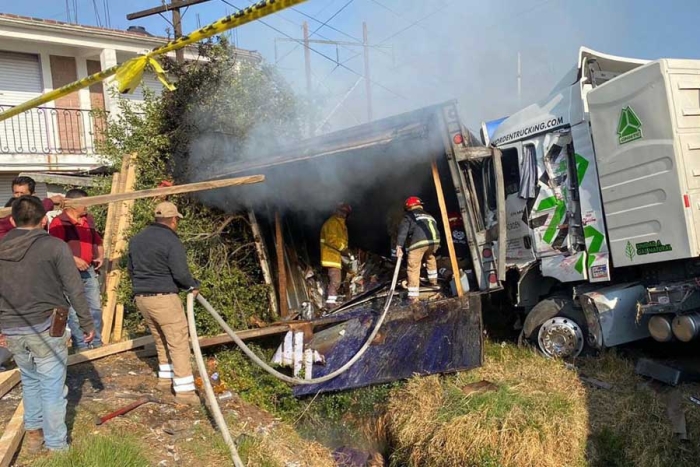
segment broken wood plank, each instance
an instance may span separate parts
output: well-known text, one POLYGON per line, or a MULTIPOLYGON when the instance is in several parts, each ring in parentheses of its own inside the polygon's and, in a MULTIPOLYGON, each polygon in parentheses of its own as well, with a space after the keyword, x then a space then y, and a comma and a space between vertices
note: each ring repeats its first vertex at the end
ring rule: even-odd
POLYGON ((119 303, 121 304, 117 304, 115 312, 114 324, 113 341, 118 342, 122 339, 123 326, 124 308, 124 304, 119 303))
POLYGON ((263 276, 263 280, 268 287, 268 291, 271 316, 275 319, 279 317, 279 312, 269 260, 269 257, 263 236, 254 211, 249 209, 248 214, 249 220, 260 265, 263 276))
MULTIPOLYGON (((104 344, 108 344, 111 340, 112 329, 117 305, 117 295, 122 276, 122 272, 111 274, 115 271, 120 271, 121 268, 120 263, 127 246, 126 236, 131 223, 131 212, 134 204, 133 200, 122 203, 118 211, 119 215, 116 231, 114 235, 114 247, 110 256, 110 275, 112 279, 111 287, 106 287, 107 298, 107 302, 103 308, 103 325, 101 337, 104 344)), ((129 193, 134 191, 136 179, 136 164, 132 155, 128 166, 124 183, 122 188, 124 193, 129 193)), ((121 337, 121 328, 118 333, 121 337)))
POLYGON ((457 296, 461 297, 464 293, 461 280, 461 276, 455 250, 449 225, 449 217, 447 211, 445 199, 436 161, 432 160, 432 173, 442 220, 446 242, 448 249, 451 265, 453 272, 457 296))
MULTIPOLYGON (((119 203, 109 203, 103 241, 105 258, 105 261, 103 265, 103 270, 109 272, 111 268, 110 260, 111 256, 114 233, 119 216, 118 217, 119 203)), ((120 173, 117 172, 113 174, 110 194, 116 194, 120 192, 120 173)))
POLYGON ((289 311, 287 291, 287 280, 285 260, 284 241, 281 220, 279 210, 275 214, 276 252, 277 260, 278 288, 280 311, 280 316, 283 318, 287 317, 289 311))
POLYGON ((12 388, 20 382, 20 374, 19 369, 13 369, 0 373, 0 398, 4 397, 12 388))
MULTIPOLYGON (((261 175, 252 175, 241 177, 192 183, 167 187, 140 190, 129 193, 102 195, 72 199, 67 199, 63 202, 65 206, 72 206, 76 205, 85 206, 92 206, 125 201, 159 197, 196 192, 228 187, 246 185, 259 183, 265 181, 265 176, 261 175)), ((0 217, 5 217, 11 214, 11 208, 2 208, 0 211, 0 217)))
POLYGON ((2 436, 0 439, 0 467, 8 467, 13 459, 19 447, 25 433, 23 415, 24 417, 24 410, 23 401, 20 401, 12 417, 6 426, 2 436))

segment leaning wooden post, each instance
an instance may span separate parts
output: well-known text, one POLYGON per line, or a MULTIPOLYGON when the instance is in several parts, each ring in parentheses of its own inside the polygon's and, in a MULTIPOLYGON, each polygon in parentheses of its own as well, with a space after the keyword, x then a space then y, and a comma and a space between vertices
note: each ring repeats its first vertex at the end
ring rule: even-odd
MULTIPOLYGON (((109 263, 111 267, 107 277, 106 298, 106 302, 103 307, 103 317, 102 338, 103 344, 110 343, 117 302, 117 295, 123 272, 119 263, 126 247, 126 234, 130 224, 131 216, 131 210, 134 203, 133 199, 120 203, 119 216, 116 230, 113 235, 114 245, 113 249, 110 254, 109 263)), ((136 176, 136 167, 135 158, 131 157, 125 174, 120 177, 124 180, 123 189, 123 193, 129 193, 134 192, 136 176)))
POLYGON ((278 210, 275 214, 276 248, 278 279, 279 286, 278 287, 280 311, 281 318, 286 318, 288 314, 287 287, 285 262, 284 243, 282 227, 279 211, 278 210))
POLYGON ((446 242, 450 258, 451 266, 453 270, 457 296, 460 297, 464 294, 461 281, 461 276, 451 233, 449 230, 449 220, 444 195, 436 161, 432 160, 432 173, 435 186, 444 229, 446 242))
POLYGON ((265 283, 269 289, 269 298, 271 315, 274 319, 279 317, 279 313, 270 266, 267 250, 263 236, 254 211, 249 209, 248 215, 254 239, 256 249, 265 283))

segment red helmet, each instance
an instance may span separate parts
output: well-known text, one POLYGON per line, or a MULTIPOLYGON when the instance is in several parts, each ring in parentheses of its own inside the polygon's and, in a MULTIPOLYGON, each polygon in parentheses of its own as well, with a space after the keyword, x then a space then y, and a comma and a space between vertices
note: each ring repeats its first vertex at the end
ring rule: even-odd
POLYGON ((412 197, 407 198, 404 205, 405 209, 411 209, 415 207, 422 206, 423 204, 422 200, 418 197, 414 196, 410 196, 412 197))
POLYGON ((337 211, 341 211, 348 215, 352 212, 352 206, 347 203, 341 202, 337 204, 337 211))

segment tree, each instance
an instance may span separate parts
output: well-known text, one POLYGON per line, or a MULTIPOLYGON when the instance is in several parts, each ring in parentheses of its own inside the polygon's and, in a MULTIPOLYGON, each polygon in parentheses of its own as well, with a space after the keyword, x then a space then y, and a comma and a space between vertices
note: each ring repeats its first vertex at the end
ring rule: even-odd
MULTIPOLYGON (((200 45, 201 61, 180 65, 172 61, 165 64, 169 76, 176 85, 176 91, 166 91, 159 97, 147 91, 143 106, 136 108, 125 100, 120 101, 120 114, 110 119, 102 151, 113 166, 118 167, 124 154, 137 154, 137 189, 153 188, 163 180, 174 180, 179 183, 212 178, 214 171, 228 164, 270 151, 282 143, 301 135, 301 111, 292 91, 274 69, 264 63, 238 60, 236 52, 225 40, 200 45)), ((268 318, 269 305, 266 285, 262 283, 250 232, 245 217, 217 209, 222 199, 210 198, 178 197, 175 201, 186 217, 177 230, 188 251, 188 259, 194 274, 202 283, 202 292, 223 315, 233 327, 246 327, 251 315, 268 318), (197 201, 207 201, 208 207, 197 201)), ((153 200, 136 201, 133 212, 134 220, 129 236, 139 231, 153 220, 153 200)), ((131 302, 130 282, 125 278, 120 287, 121 298, 127 306, 125 321, 127 329, 134 330, 140 321, 131 302)), ((222 332, 208 314, 200 312, 197 316, 197 324, 203 334, 222 332)))

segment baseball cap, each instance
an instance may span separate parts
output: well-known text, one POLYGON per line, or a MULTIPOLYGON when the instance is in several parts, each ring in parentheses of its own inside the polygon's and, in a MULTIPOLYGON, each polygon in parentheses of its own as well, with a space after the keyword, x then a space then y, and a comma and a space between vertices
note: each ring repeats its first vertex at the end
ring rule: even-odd
POLYGON ((155 216, 164 218, 173 217, 184 218, 184 216, 179 212, 177 208, 173 203, 169 202, 161 202, 156 206, 155 211, 155 216))

